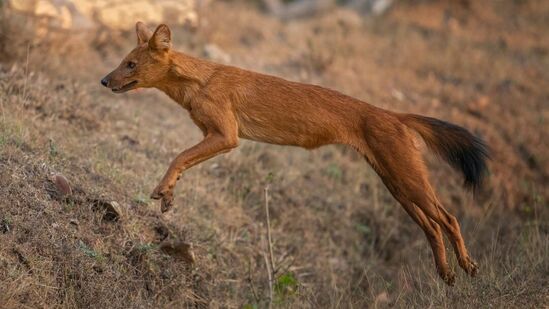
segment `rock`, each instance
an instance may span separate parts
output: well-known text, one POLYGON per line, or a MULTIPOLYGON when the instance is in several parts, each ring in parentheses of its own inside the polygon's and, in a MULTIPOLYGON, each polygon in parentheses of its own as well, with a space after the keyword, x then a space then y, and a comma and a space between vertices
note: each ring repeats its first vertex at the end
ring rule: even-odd
POLYGON ((187 263, 192 264, 195 262, 195 258, 194 254, 192 250, 192 244, 187 243, 180 241, 166 241, 160 244, 160 250, 165 253, 174 257, 182 259, 187 263))
POLYGON ((351 0, 347 1, 325 0, 299 0, 293 1, 271 0, 262 0, 263 5, 267 10, 270 13, 283 19, 291 19, 309 17, 321 13, 330 11, 335 12, 334 8, 339 5, 342 5, 352 9, 357 9, 364 12, 367 15, 377 16, 382 15, 390 9, 393 4, 394 0, 351 0))
POLYGON ((375 299, 375 303, 376 307, 382 304, 387 303, 388 303, 389 299, 387 292, 382 292, 376 296, 375 299))
POLYGON ((396 99, 399 101, 404 101, 405 97, 406 98, 402 91, 393 88, 391 92, 391 95, 396 99))
POLYGON ((485 109, 488 105, 489 107, 490 101, 490 97, 485 95, 481 96, 480 96, 475 103, 476 108, 480 109, 478 110, 482 110, 485 109))
POLYGON ((55 174, 57 175, 52 176, 51 181, 55 184, 55 188, 57 192, 61 198, 68 196, 72 194, 72 190, 70 185, 68 181, 64 176, 60 174, 55 174))
POLYGON ((4 234, 9 233, 11 229, 10 228, 9 221, 5 219, 4 219, 0 221, 0 232, 4 234))
POLYGON ((393 0, 376 0, 371 4, 371 8, 372 14, 376 16, 381 15, 387 11, 391 6, 393 4, 393 0))
POLYGON ((125 217, 125 214, 120 204, 115 201, 110 201, 99 199, 94 199, 91 201, 93 204, 93 209, 96 211, 104 211, 103 219, 107 221, 117 221, 120 219, 125 217))
POLYGON ((6 0, 8 7, 12 12, 33 16, 45 20, 47 28, 70 29, 74 30, 91 29, 98 27, 103 27, 120 30, 132 30, 137 20, 152 24, 167 23, 173 25, 188 25, 195 28, 198 23, 198 16, 196 10, 196 0, 97 0, 93 1, 85 0, 6 0))
POLYGON ((159 222, 157 226, 153 229, 156 233, 156 237, 159 242, 163 241, 168 238, 168 237, 170 233, 169 228, 164 224, 160 222, 159 222))
POLYGON ((367 15, 379 16, 382 15, 389 10, 394 3, 394 0, 351 0, 348 5, 349 7, 358 9, 363 11, 367 15))
POLYGON ((218 61, 224 63, 230 63, 231 59, 230 55, 224 51, 219 47, 215 44, 206 44, 204 48, 204 56, 215 61, 218 61))
POLYGON ((285 19, 291 19, 309 17, 322 12, 333 9, 336 5, 336 1, 332 0, 303 0, 293 1, 285 4, 285 1, 275 0, 263 0, 264 5, 270 13, 280 18, 285 19))

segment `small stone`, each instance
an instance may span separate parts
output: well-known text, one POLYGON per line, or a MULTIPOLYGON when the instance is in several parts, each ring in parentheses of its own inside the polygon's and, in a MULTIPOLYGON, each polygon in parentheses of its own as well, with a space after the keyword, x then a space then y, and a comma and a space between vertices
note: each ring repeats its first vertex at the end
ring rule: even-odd
POLYGON ((376 16, 382 15, 384 13, 390 8, 393 3, 393 0, 376 0, 378 1, 373 1, 372 6, 372 14, 376 16))
POLYGON ((195 262, 195 258, 194 254, 192 250, 192 244, 187 243, 180 241, 167 241, 160 244, 160 250, 165 253, 174 257, 183 259, 187 263, 191 264, 195 262))
POLYGON ((402 91, 401 91, 397 89, 392 89, 392 91, 391 93, 393 97, 399 101, 404 101, 405 97, 405 96, 402 91))
POLYGON ((478 98, 475 104, 478 109, 485 109, 490 103, 490 99, 488 96, 484 95, 478 98))
POLYGON ((70 185, 68 181, 64 176, 60 174, 55 174, 51 179, 51 181, 55 184, 57 192, 59 193, 60 197, 64 197, 72 194, 72 190, 70 185))
POLYGON ((214 44, 206 44, 204 48, 204 56, 215 61, 219 61, 225 63, 230 63, 231 59, 231 56, 220 48, 220 47, 214 44))
POLYGON ((109 221, 118 221, 124 215, 123 210, 119 203, 115 201, 110 201, 99 199, 92 200, 95 211, 105 211, 103 219, 109 221))
POLYGON ((375 299, 375 304, 387 303, 389 300, 389 298, 387 292, 383 292, 379 294, 378 294, 375 299))

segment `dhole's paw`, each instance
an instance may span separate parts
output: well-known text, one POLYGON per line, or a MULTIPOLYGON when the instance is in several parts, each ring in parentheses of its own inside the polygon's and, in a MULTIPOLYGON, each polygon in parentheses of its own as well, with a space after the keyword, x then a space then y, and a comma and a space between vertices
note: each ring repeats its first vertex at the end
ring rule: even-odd
POLYGON ((169 195, 164 196, 161 201, 161 212, 164 213, 171 209, 173 207, 173 203, 174 199, 173 195, 170 190, 170 192, 169 195))
POLYGON ((455 282, 455 273, 452 271, 450 271, 445 274, 442 274, 440 275, 444 282, 449 286, 454 286, 455 282))
POLYGON ((460 266, 464 269, 466 273, 472 277, 474 277, 478 274, 479 270, 479 268, 478 264, 469 257, 466 257, 466 258, 462 260, 459 262, 460 266))
POLYGON ((172 208, 174 199, 172 190, 158 186, 153 192, 150 197, 153 199, 161 199, 161 211, 162 213, 166 212, 172 208))

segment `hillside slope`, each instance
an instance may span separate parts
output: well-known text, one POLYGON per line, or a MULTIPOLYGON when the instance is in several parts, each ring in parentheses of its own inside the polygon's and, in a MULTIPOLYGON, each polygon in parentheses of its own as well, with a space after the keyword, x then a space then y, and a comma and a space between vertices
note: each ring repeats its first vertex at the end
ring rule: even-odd
MULTIPOLYGON (((388 109, 426 114, 458 123, 483 136, 493 148, 490 177, 476 199, 462 189, 459 175, 430 155, 425 155, 441 199, 458 217, 471 253, 481 265, 481 276, 472 280, 459 271, 456 286, 448 289, 437 277, 427 243, 421 231, 391 197, 371 168, 350 149, 332 146, 310 151, 243 141, 237 150, 206 162, 186 172, 177 187, 174 210, 162 216, 157 203, 147 198, 171 160, 182 150, 200 140, 200 133, 188 118, 187 113, 155 90, 141 90, 118 96, 100 87, 99 81, 135 43, 133 32, 103 37, 57 33, 40 42, 33 41, 20 19, 3 16, 0 32, 0 308, 40 307, 155 308, 210 307, 267 307, 269 293, 264 203, 265 187, 269 196, 275 265, 274 302, 277 307, 507 307, 543 307, 549 304, 548 176, 549 172, 548 146, 549 44, 539 39, 547 35, 549 8, 534 1, 516 4, 486 1, 467 8, 454 6, 453 2, 423 2, 419 5, 399 4, 381 19, 362 21, 355 12, 341 9, 324 16, 285 22, 263 15, 253 7, 222 3, 212 4, 204 14, 204 23, 195 34, 176 28, 174 36, 177 48, 202 57, 208 44, 215 44, 231 56, 231 64, 288 78, 328 86, 388 109), (192 244, 193 263, 185 254, 159 248, 159 243, 192 244), (52 179, 61 173, 69 182, 72 192, 64 197, 52 179)), ((453 268, 458 265, 450 253, 453 268)))

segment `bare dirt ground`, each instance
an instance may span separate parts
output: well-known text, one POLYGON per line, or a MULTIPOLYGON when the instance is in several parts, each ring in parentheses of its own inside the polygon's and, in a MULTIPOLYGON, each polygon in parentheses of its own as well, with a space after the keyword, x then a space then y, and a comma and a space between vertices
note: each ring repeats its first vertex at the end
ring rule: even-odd
POLYGON ((100 78, 114 67, 135 42, 134 32, 95 34, 54 33, 39 41, 29 36, 29 22, 4 13, 0 22, 0 283, 0 308, 160 308, 217 307, 265 308, 269 302, 264 202, 264 187, 269 188, 275 274, 273 286, 274 307, 343 308, 385 307, 502 308, 541 308, 549 306, 549 209, 549 4, 542 1, 402 1, 381 17, 364 19, 346 8, 305 19, 284 21, 268 16, 251 4, 215 2, 202 11, 202 24, 196 32, 174 29, 175 48, 202 57, 207 44, 215 44, 230 55, 232 65, 333 88, 387 109, 425 114, 463 125, 483 137, 492 148, 491 172, 476 198, 462 189, 460 176, 431 155, 425 154, 441 201, 458 216, 468 248, 481 267, 478 278, 464 276, 451 253, 451 263, 458 274, 456 287, 448 287, 437 277, 429 247, 422 232, 397 204, 368 165, 350 149, 332 146, 310 151, 243 141, 238 149, 188 170, 177 185, 175 209, 161 216, 158 204, 148 198, 173 157, 202 137, 184 111, 156 90, 142 90, 116 96, 99 85, 100 78), (164 240, 193 243, 194 264, 160 250, 157 244, 164 240), (50 177, 59 173, 68 179, 73 193, 61 197, 50 177), (115 206, 121 217, 114 221, 108 209, 115 206))

